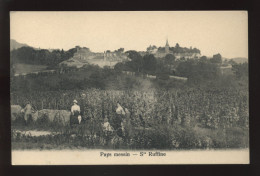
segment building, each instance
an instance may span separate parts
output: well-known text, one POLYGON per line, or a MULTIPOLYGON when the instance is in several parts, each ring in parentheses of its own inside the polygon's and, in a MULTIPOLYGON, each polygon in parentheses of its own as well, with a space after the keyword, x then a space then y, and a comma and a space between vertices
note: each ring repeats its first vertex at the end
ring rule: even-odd
POLYGON ((167 54, 171 54, 174 55, 173 51, 170 50, 170 46, 168 40, 167 38, 165 46, 163 49, 159 50, 158 48, 156 54, 155 52, 155 57, 162 58, 164 58, 167 54))
POLYGON ((170 47, 170 46, 167 38, 166 42, 165 47, 161 47, 157 48, 157 47, 153 45, 152 47, 151 45, 147 48, 147 52, 150 54, 153 54, 155 57, 160 58, 164 58, 167 54, 171 54, 175 56, 176 59, 179 59, 183 58, 187 59, 198 58, 201 56, 200 53, 200 52, 198 49, 194 48, 193 50, 191 46, 190 48, 180 47, 177 43, 175 47, 170 47))

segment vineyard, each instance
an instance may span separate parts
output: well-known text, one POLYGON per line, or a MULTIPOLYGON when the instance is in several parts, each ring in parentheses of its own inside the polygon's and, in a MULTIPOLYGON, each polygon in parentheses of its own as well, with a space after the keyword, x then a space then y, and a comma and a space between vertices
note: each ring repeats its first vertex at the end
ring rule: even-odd
MULTIPOLYGON (((201 88, 190 88, 163 90, 150 89, 141 91, 142 90, 106 90, 92 89, 73 91, 34 91, 22 94, 17 92, 11 92, 11 104, 15 104, 24 107, 27 101, 30 101, 35 110, 48 109, 70 110, 73 100, 77 99, 81 107, 84 111, 84 123, 72 128, 68 126, 60 127, 55 124, 46 122, 43 128, 42 121, 30 124, 26 128, 31 129, 37 129, 42 128, 56 132, 56 135, 50 135, 37 137, 33 136, 27 136, 13 132, 12 137, 12 148, 64 148, 77 147, 98 148, 155 149, 188 149, 211 148, 248 148, 249 139, 248 131, 249 121, 248 92, 237 88, 201 88), (101 125, 106 117, 113 128, 116 123, 116 115, 115 111, 118 100, 123 107, 128 109, 130 113, 128 119, 130 119, 125 132, 121 137, 114 133, 106 133, 102 131, 101 125), (84 93, 86 97, 80 97, 84 93)), ((13 129, 24 128, 17 122, 12 124, 13 129)))

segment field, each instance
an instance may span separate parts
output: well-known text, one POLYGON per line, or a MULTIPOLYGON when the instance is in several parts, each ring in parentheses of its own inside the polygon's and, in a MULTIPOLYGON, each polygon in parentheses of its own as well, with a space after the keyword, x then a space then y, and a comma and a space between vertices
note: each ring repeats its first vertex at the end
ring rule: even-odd
POLYGON ((33 72, 37 72, 41 71, 46 70, 47 66, 43 65, 38 65, 24 64, 19 63, 15 64, 15 74, 29 73, 33 72))
POLYGON ((70 67, 74 66, 78 68, 83 67, 85 65, 90 64, 97 65, 102 68, 105 66, 109 66, 111 67, 115 65, 118 61, 105 61, 101 58, 97 59, 91 59, 85 60, 74 58, 72 58, 68 60, 62 62, 61 64, 64 64, 70 67))
POLYGON ((37 121, 24 125, 22 116, 12 123, 12 149, 43 149, 86 148, 133 149, 198 149, 243 148, 248 148, 249 143, 248 124, 249 120, 248 107, 248 92, 237 88, 198 88, 189 88, 165 90, 145 89, 147 90, 123 90, 125 91, 91 89, 74 91, 52 91, 40 92, 34 91, 22 94, 15 92, 11 92, 11 104, 15 104, 23 106, 28 99, 36 110, 47 109, 53 109, 70 110, 73 99, 77 99, 84 112, 82 124, 71 126, 61 126, 54 122, 49 122, 48 117, 37 119, 37 121), (117 117, 115 112, 117 100, 123 107, 128 109, 130 113, 122 117, 125 121, 124 130, 117 128, 117 117), (111 125, 115 130, 111 132, 107 132, 103 130, 102 125, 106 116, 111 125), (29 130, 43 130, 51 133, 42 136, 23 133, 29 130), (85 98, 80 97, 82 93, 86 94, 85 98))
POLYGON ((117 62, 118 61, 113 61, 109 62, 111 61, 106 61, 99 59, 91 59, 93 60, 89 60, 87 61, 91 64, 98 65, 98 66, 103 68, 105 66, 114 66, 117 62))

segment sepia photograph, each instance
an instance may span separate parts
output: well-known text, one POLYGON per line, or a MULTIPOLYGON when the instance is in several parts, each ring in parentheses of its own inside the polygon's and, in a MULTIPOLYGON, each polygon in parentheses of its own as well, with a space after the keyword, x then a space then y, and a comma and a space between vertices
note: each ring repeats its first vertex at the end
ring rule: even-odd
POLYGON ((249 101, 248 68, 248 11, 10 11, 10 71, 11 147, 12 165, 92 165, 135 164, 249 164, 249 101))

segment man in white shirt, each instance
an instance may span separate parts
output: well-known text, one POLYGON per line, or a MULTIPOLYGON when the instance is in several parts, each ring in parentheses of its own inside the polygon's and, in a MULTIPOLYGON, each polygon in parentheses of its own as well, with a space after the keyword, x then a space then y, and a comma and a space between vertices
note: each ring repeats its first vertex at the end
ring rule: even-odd
POLYGON ((114 121, 114 128, 117 133, 118 136, 122 137, 123 133, 122 125, 122 121, 125 115, 125 111, 124 110, 120 104, 121 103, 117 102, 116 115, 114 121))
POLYGON ((29 101, 28 101, 24 109, 22 109, 22 112, 24 112, 24 119, 27 125, 29 119, 32 118, 32 112, 34 111, 29 101))
POLYGON ((121 105, 120 106, 119 102, 117 102, 117 106, 116 113, 120 115, 125 115, 125 112, 121 105))
POLYGON ((109 122, 107 117, 104 118, 104 123, 102 123, 103 131, 105 136, 104 137, 103 143, 104 142, 105 142, 104 145, 108 145, 112 138, 114 129, 112 127, 109 122))

